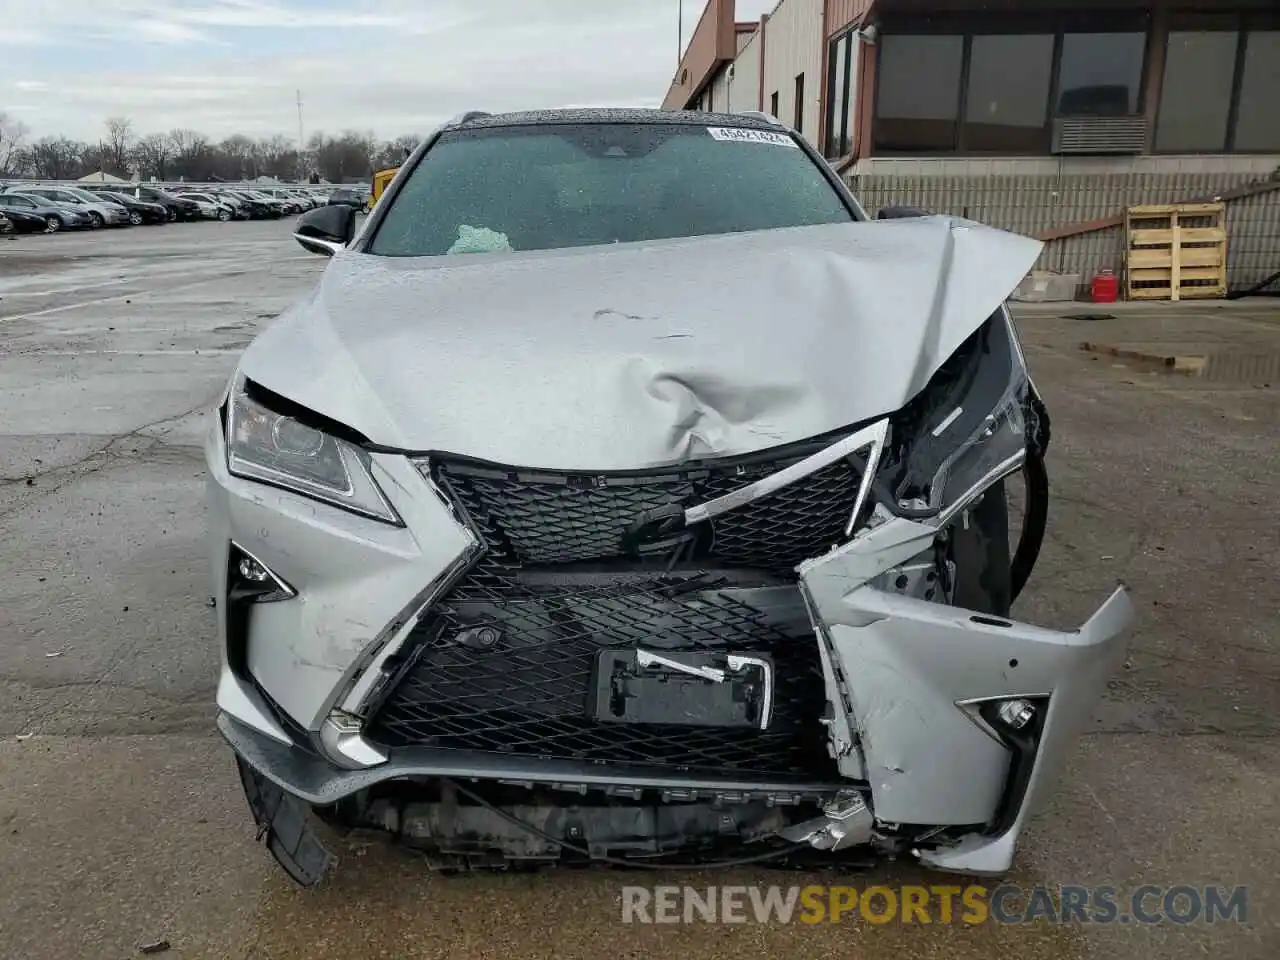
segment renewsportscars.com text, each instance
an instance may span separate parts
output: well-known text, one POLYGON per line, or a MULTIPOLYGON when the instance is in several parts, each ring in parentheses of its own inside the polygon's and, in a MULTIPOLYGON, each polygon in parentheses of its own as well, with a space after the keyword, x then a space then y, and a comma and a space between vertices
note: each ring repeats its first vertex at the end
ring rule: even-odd
POLYGON ((620 893, 623 923, 827 923, 861 921, 876 924, 990 923, 1173 924, 1247 923, 1248 889, 1243 887, 1177 885, 1167 886, 1144 885, 1127 888, 1108 886, 1038 886, 1027 888, 1008 884, 992 887, 978 885, 886 886, 728 886, 699 888, 675 886, 625 886, 620 893))

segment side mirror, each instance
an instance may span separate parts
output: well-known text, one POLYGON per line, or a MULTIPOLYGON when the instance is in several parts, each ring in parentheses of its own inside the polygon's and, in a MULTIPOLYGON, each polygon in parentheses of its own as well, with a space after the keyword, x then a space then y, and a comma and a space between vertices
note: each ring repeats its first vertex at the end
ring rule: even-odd
POLYGON ((930 216, 927 212, 917 208, 905 206, 889 206, 881 209, 877 218, 883 220, 890 219, 916 218, 930 216))
POLYGON ((309 252, 327 256, 331 256, 345 248, 355 235, 355 211, 343 204, 318 208, 302 215, 293 236, 298 243, 309 252))

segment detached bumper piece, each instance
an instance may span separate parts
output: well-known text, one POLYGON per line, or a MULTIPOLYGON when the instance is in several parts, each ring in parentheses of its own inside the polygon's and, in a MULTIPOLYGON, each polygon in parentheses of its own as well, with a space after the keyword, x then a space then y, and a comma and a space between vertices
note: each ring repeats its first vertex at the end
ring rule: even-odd
POLYGON ((457 503, 483 539, 485 552, 478 562, 420 622, 406 647, 405 664, 365 731, 371 740, 392 748, 423 747, 599 764, 630 764, 695 777, 793 777, 837 781, 821 722, 826 702, 821 659, 793 569, 803 558, 824 553, 843 538, 858 491, 858 475, 846 460, 819 470, 784 491, 690 527, 662 522, 674 506, 711 500, 774 473, 792 461, 775 459, 721 468, 595 476, 517 472, 452 460, 434 462, 434 479, 457 503))
POLYGON ((865 774, 877 821, 907 836, 927 834, 930 827, 971 827, 952 844, 916 850, 922 861, 935 867, 967 873, 1000 874, 1011 868, 1017 838, 1030 813, 1045 799, 1123 653, 1122 635, 1133 617, 1127 590, 1120 587, 1078 632, 1054 631, 892 593, 866 585, 850 590, 847 573, 860 562, 855 543, 807 566, 804 580, 830 664, 833 699, 847 704, 854 735, 838 746, 841 772, 865 774))
POLYGON ((336 861, 316 832, 320 824, 307 803, 289 793, 257 771, 238 754, 236 761, 246 797, 259 831, 258 835, 287 874, 301 886, 310 887, 320 882, 336 861))

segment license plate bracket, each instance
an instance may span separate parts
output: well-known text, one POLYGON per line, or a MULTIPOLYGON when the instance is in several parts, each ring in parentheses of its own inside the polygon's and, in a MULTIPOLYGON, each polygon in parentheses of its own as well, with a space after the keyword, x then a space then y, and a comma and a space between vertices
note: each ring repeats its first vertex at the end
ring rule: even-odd
POLYGON ((673 725, 767 730, 772 713, 773 665, 767 656, 752 654, 662 652, 632 649, 628 650, 602 650, 597 654, 592 701, 587 712, 601 723, 673 725))

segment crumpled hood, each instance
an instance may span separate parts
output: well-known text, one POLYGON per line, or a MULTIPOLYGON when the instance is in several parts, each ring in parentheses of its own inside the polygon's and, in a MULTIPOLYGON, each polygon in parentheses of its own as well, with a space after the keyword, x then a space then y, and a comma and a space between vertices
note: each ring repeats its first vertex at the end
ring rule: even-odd
POLYGON ((1042 246, 1036 241, 952 217, 865 222, 558 251, 403 259, 344 252, 332 259, 316 289, 263 332, 245 352, 240 370, 253 381, 363 433, 376 443, 414 451, 442 450, 522 467, 610 470, 666 465, 690 459, 741 454, 804 439, 902 408, 972 331, 991 315, 1032 267, 1042 246))

